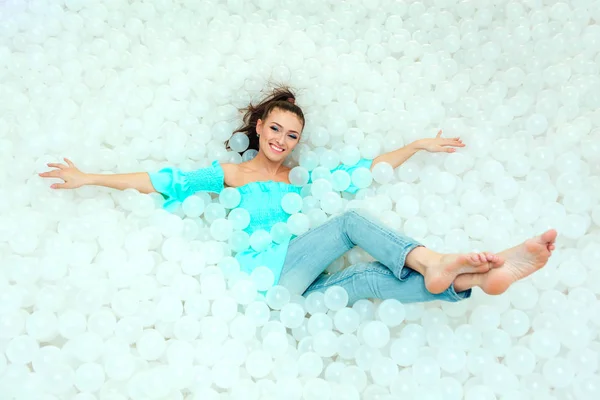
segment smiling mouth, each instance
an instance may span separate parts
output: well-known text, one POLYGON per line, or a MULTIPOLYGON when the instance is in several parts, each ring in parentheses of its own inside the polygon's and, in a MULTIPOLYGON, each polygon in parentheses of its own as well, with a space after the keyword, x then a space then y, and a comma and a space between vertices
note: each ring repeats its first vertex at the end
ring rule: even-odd
POLYGON ((278 153, 282 153, 284 150, 279 148, 276 146, 272 144, 270 144, 271 149, 274 149, 272 150, 278 153))

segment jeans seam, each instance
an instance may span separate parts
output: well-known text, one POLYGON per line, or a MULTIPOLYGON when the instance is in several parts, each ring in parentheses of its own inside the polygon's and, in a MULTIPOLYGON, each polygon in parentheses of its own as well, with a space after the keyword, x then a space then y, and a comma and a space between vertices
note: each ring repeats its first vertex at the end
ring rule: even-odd
POLYGON ((405 267, 410 268, 410 267, 406 265, 406 259, 409 253, 416 248, 424 246, 418 243, 413 243, 404 247, 402 252, 402 256, 401 260, 398 260, 399 270, 398 275, 398 279, 404 282, 405 278, 401 278, 402 274, 402 271, 405 267))
POLYGON ((329 222, 336 218, 340 218, 344 215, 342 214, 339 215, 329 220, 314 228, 310 229, 298 236, 292 240, 290 242, 288 246, 288 251, 290 250, 289 249, 297 240, 302 238, 309 234, 309 233, 313 233, 318 232, 328 225, 329 222))
POLYGON ((418 247, 424 247, 421 243, 411 238, 408 238, 412 241, 408 241, 402 240, 398 241, 398 235, 391 229, 383 229, 379 224, 375 222, 363 215, 359 212, 355 210, 350 211, 364 220, 371 224, 382 234, 393 241, 399 246, 402 246, 401 258, 396 261, 395 269, 398 271, 398 275, 394 275, 402 281, 401 276, 402 270, 405 266, 406 258, 409 252, 418 247))
MULTIPOLYGON (((406 241, 402 240, 401 239, 401 243, 398 243, 397 238, 398 240, 398 234, 391 229, 383 229, 376 223, 370 219, 366 217, 360 213, 354 210, 350 211, 364 220, 372 224, 378 231, 386 236, 391 239, 399 245, 406 245, 406 241), (394 233, 389 233, 392 232, 394 233)), ((411 245, 415 243, 419 243, 417 241, 413 239, 412 242, 409 242, 408 245, 411 245)))
POLYGON ((348 213, 344 213, 343 215, 344 233, 342 236, 348 247, 352 248, 357 245, 353 242, 352 242, 347 233, 349 232, 348 221, 348 214, 353 213, 357 214, 356 210, 352 210, 348 213))
MULTIPOLYGON (((375 273, 379 273, 383 275, 390 275, 394 276, 394 274, 389 270, 384 270, 368 267, 370 268, 366 268, 363 272, 375 273)), ((348 276, 346 276, 338 280, 337 280, 331 284, 328 284, 329 287, 339 285, 339 283, 345 282, 351 278, 352 278, 356 275, 355 273, 348 276)), ((306 290, 312 289, 310 290, 323 288, 326 284, 321 284, 317 285, 310 285, 308 289, 306 290)), ((343 269, 342 271, 339 272, 343 272, 343 269)))
POLYGON ((337 218, 339 218, 343 217, 343 214, 340 214, 328 220, 316 227, 308 230, 295 238, 296 239, 304 236, 310 232, 318 231, 319 230, 325 226, 330 222, 337 218))

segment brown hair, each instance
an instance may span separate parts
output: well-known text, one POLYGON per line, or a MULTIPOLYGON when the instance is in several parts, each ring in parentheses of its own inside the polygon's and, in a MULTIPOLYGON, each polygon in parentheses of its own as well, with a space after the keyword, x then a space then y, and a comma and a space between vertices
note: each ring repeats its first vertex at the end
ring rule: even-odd
MULTIPOLYGON (((290 88, 284 86, 276 88, 256 105, 249 104, 249 106, 240 110, 245 113, 243 119, 243 125, 232 133, 233 134, 241 132, 246 134, 249 139, 249 149, 259 150, 259 140, 256 129, 257 123, 260 118, 263 122, 274 109, 278 109, 295 114, 304 126, 305 122, 304 115, 300 107, 295 104, 295 96, 290 88)), ((225 143, 227 150, 230 150, 229 143, 229 139, 225 143)))

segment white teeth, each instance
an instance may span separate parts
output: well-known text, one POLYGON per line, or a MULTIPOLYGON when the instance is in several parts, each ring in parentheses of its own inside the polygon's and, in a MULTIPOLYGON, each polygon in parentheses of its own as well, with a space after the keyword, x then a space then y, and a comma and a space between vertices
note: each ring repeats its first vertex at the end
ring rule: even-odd
POLYGON ((271 147, 275 150, 280 152, 284 152, 282 151, 284 150, 276 146, 271 144, 271 147))

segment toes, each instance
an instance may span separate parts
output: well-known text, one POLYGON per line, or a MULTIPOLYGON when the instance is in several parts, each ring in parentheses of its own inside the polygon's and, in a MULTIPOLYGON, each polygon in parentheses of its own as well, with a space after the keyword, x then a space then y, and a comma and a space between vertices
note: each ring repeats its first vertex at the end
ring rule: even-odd
POLYGON ((472 265, 475 266, 479 266, 483 264, 487 264, 494 261, 497 257, 497 256, 491 253, 487 252, 484 252, 480 253, 472 253, 467 256, 467 258, 472 265))
POLYGON ((501 257, 493 253, 486 252, 487 257, 487 261, 490 263, 490 267, 492 268, 501 266, 504 262, 501 258, 501 257))
POLYGON ((496 268, 500 267, 505 264, 505 259, 502 257, 498 255, 495 255, 495 259, 491 263, 492 268, 496 268))
POLYGON ((540 236, 541 241, 545 243, 554 243, 556 239, 557 235, 557 231, 553 229, 551 229, 547 231, 540 236))
POLYGON ((470 254, 469 253, 468 258, 469 260, 473 266, 477 266, 481 264, 481 261, 479 255, 480 254, 474 253, 470 254))

